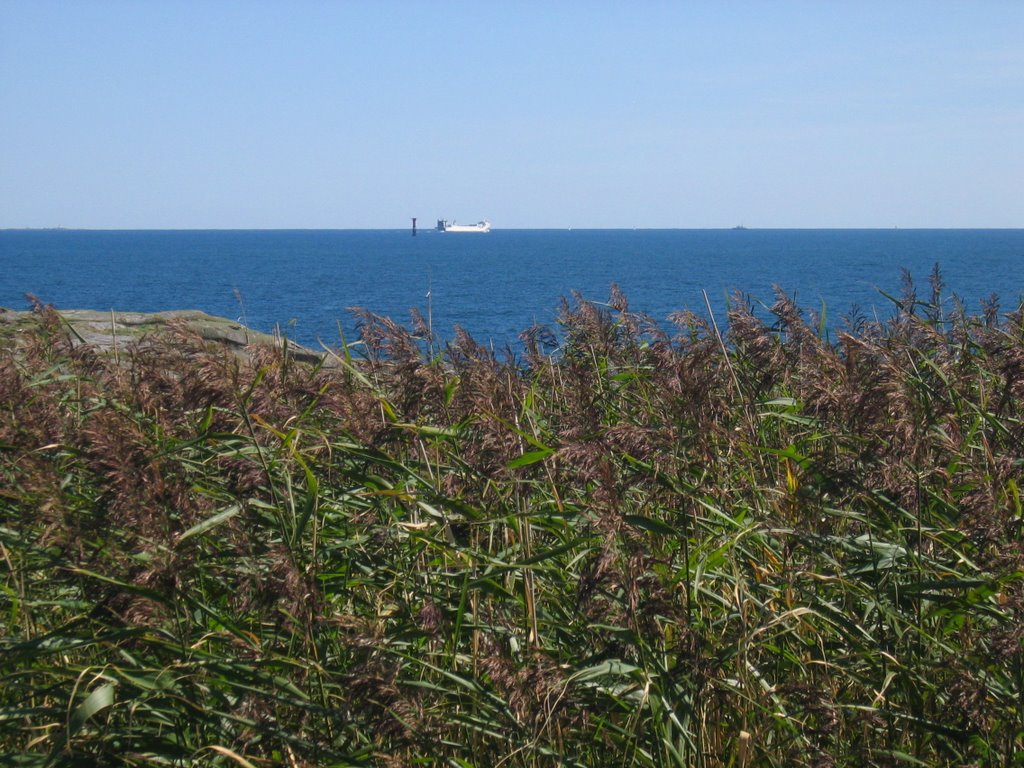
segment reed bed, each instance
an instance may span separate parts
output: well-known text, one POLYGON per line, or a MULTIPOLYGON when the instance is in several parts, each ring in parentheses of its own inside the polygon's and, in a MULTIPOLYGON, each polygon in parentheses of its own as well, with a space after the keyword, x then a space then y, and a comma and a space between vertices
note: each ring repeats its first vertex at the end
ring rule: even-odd
POLYGON ((77 344, 55 311, 39 305, 32 331, 0 340, 0 760, 11 766, 658 766, 1024 766, 1024 509, 1024 308, 1002 315, 994 301, 973 317, 945 298, 938 271, 924 300, 907 280, 884 324, 852 315, 834 338, 783 294, 763 313, 737 295, 721 325, 682 312, 670 334, 631 308, 616 288, 604 304, 575 297, 562 305, 556 329, 529 328, 522 356, 497 355, 461 332, 442 349, 418 320, 409 329, 362 311, 360 340, 334 350, 320 366, 298 363, 283 348, 257 347, 241 358, 180 331, 135 343, 114 356, 77 344))

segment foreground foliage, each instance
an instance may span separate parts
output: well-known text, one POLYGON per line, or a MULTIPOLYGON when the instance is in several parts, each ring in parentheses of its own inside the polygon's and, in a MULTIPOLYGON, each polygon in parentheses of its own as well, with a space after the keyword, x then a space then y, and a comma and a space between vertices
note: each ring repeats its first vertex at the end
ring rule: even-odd
POLYGON ((726 338, 699 316, 680 314, 673 338, 630 309, 615 289, 607 306, 576 299, 562 307, 557 355, 544 328, 528 330, 522 360, 500 359, 462 333, 441 354, 426 335, 363 312, 362 339, 314 368, 266 346, 241 359, 184 334, 144 341, 114 358, 76 344, 56 313, 41 306, 32 332, 4 340, 0 370, 0 757, 10 765, 663 766, 1024 765, 1024 511, 1024 313, 999 316, 993 303, 980 318, 942 309, 937 275, 931 301, 918 302, 909 283, 884 326, 853 317, 832 343, 782 294, 764 323, 740 297, 733 302, 726 338))

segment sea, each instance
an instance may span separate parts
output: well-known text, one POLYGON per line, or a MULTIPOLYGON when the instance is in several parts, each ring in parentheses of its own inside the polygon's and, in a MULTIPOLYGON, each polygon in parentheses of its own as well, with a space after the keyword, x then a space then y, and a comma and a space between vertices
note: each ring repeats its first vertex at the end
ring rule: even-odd
POLYGON ((1024 230, 895 229, 827 230, 746 229, 692 230, 687 229, 495 230, 485 234, 398 230, 0 230, 0 307, 27 309, 29 294, 57 308, 148 312, 191 308, 234 319, 262 332, 278 331, 306 347, 336 346, 357 338, 357 320, 351 308, 360 307, 408 326, 412 307, 428 319, 438 343, 453 338, 457 325, 497 351, 521 351, 520 333, 538 323, 556 331, 560 302, 578 297, 604 303, 616 283, 635 311, 646 313, 669 330, 668 315, 681 309, 712 316, 723 326, 728 303, 740 296, 766 317, 778 289, 793 297, 802 309, 823 315, 830 335, 855 316, 884 320, 891 316, 906 273, 923 299, 932 295, 928 280, 937 264, 946 287, 942 298, 950 310, 957 296, 969 312, 981 312, 982 302, 998 296, 1002 312, 1016 309, 1024 293, 1024 230))

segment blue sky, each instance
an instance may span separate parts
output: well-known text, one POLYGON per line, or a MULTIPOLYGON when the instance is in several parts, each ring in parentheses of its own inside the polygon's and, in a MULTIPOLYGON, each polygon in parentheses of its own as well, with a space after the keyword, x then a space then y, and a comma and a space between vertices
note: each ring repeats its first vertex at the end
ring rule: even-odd
POLYGON ((488 217, 496 227, 955 227, 1024 227, 1024 2, 514 2, 133 2, 0 0, 0 227, 179 228, 391 228, 445 217, 468 221, 488 217))

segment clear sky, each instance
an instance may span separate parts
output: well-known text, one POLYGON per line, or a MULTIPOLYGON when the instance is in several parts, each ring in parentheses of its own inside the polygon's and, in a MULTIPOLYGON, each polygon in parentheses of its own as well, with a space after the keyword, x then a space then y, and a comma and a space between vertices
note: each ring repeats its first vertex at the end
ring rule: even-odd
POLYGON ((405 228, 413 215, 429 227, 437 217, 491 220, 495 227, 1017 227, 1024 227, 1024 0, 961 2, 611 1, 466 2, 150 0, 104 1, 0 0, 0 227, 175 228, 405 228))

